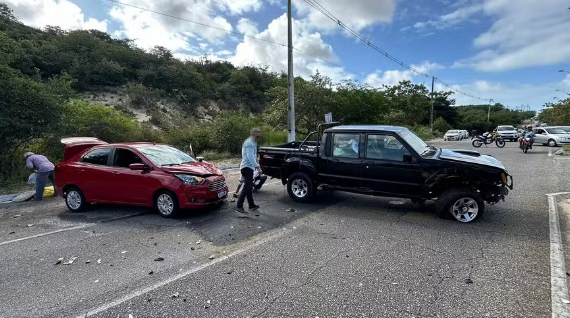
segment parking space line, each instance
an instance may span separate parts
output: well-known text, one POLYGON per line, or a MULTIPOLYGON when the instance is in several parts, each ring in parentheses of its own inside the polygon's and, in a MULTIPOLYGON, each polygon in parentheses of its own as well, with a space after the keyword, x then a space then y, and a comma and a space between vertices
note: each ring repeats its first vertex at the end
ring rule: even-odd
POLYGON ((565 265, 565 261, 563 241, 561 236, 558 209, 556 198, 559 195, 569 193, 555 193, 551 194, 547 194, 549 207, 550 246, 551 281, 551 293, 552 315, 553 318, 566 317, 564 318, 570 317, 570 312, 568 303, 569 299, 565 265))
POLYGON ((93 223, 86 224, 55 230, 50 232, 42 233, 26 237, 16 239, 2 242, 0 242, 0 246, 14 243, 26 240, 28 240, 58 233, 75 230, 88 228, 94 226, 98 224, 110 222, 136 216, 147 214, 147 212, 142 213, 138 213, 126 215, 108 219, 93 223))
POLYGON ((276 239, 292 231, 289 229, 281 229, 250 244, 227 255, 218 258, 171 277, 163 280, 152 285, 135 291, 115 300, 111 301, 100 306, 89 310, 86 313, 78 315, 77 318, 86 318, 103 312, 139 296, 155 290, 166 285, 181 279, 214 265, 250 250, 256 247, 276 239))

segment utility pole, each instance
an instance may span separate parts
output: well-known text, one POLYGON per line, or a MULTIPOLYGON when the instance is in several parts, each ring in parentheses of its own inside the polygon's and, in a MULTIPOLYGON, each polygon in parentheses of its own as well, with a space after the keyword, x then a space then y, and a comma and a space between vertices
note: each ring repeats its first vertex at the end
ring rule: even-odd
POLYGON ((429 128, 431 133, 433 133, 433 129, 434 111, 434 88, 435 78, 436 77, 432 76, 431 95, 430 117, 430 123, 429 128))
POLYGON ((493 99, 491 99, 489 100, 488 111, 487 122, 490 122, 490 112, 491 104, 493 101, 493 99))
POLYGON ((292 31, 292 0, 288 0, 288 99, 289 103, 288 116, 288 142, 295 141, 296 138, 295 133, 296 129, 295 124, 295 118, 294 95, 294 84, 293 61, 293 54, 292 31))

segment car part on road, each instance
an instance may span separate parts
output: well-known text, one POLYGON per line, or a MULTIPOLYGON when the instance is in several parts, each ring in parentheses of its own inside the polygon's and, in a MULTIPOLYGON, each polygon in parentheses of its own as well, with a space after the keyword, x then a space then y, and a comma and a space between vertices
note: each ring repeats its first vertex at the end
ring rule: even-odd
POLYGON ((72 187, 66 191, 65 194, 65 201, 68 208, 70 210, 73 212, 81 212, 85 210, 88 205, 82 192, 79 188, 75 187, 72 187))
POLYGON ((179 206, 177 198, 172 192, 164 190, 157 192, 155 199, 155 209, 164 217, 169 218, 173 217, 177 215, 179 211, 179 206))
POLYGON ((463 223, 470 223, 480 218, 484 212, 484 202, 477 192, 468 188, 453 188, 443 193, 436 201, 436 211, 440 217, 452 216, 456 220, 463 223))
POLYGON ((304 203, 310 201, 313 197, 315 193, 315 188, 312 181, 306 174, 301 172, 297 172, 292 174, 288 179, 287 188, 289 194, 291 198, 298 202, 304 203))

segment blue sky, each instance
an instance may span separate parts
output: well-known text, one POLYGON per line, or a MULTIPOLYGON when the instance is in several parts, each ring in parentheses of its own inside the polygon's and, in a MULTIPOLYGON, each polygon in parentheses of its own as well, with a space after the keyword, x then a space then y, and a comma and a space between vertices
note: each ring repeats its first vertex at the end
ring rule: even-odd
MULTIPOLYGON (((337 18, 380 48, 420 71, 435 76, 455 89, 485 99, 492 99, 514 108, 523 104, 539 110, 545 102, 567 96, 556 89, 570 91, 570 74, 557 72, 561 69, 570 70, 570 11, 566 0, 326 0, 312 0, 325 8, 337 18)), ((58 25, 66 29, 99 29, 118 37, 132 38, 142 48, 162 45, 172 50, 180 59, 195 59, 206 54, 211 59, 226 59, 237 65, 262 64, 276 71, 286 70, 287 61, 287 47, 270 44, 257 39, 287 44, 286 0, 122 0, 122 2, 248 35, 254 39, 178 20, 103 0, 4 0, 24 23, 36 26, 58 25)), ((295 74, 307 78, 318 71, 338 81, 350 78, 373 86, 390 85, 406 79, 429 85, 431 79, 415 74, 384 57, 357 40, 302 0, 293 0, 294 14, 294 46, 310 55, 295 51, 295 74)), ((457 105, 486 102, 456 93, 457 105)), ((445 89, 438 80, 436 90, 445 89)))

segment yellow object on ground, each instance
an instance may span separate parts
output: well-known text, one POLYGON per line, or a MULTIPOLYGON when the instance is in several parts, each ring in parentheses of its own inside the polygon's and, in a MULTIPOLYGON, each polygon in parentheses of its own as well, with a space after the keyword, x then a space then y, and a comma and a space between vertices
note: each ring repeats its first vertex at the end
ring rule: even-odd
POLYGON ((54 187, 52 186, 48 187, 45 187, 44 190, 43 197, 53 197, 54 195, 54 187))

